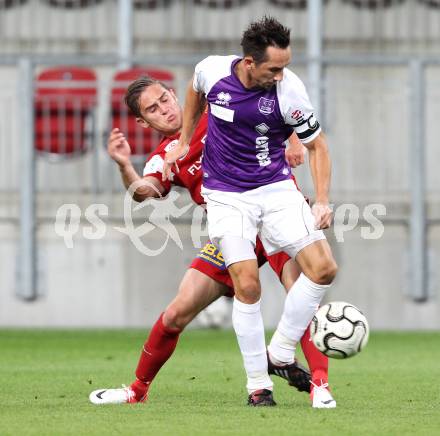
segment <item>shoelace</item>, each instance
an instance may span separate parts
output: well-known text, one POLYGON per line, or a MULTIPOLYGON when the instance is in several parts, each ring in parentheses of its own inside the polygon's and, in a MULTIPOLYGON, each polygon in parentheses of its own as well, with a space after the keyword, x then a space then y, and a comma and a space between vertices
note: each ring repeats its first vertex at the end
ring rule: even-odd
POLYGON ((135 398, 135 394, 131 387, 127 387, 126 385, 122 384, 122 386, 125 391, 127 395, 127 398, 128 402, 135 398))
POLYGON ((319 386, 312 381, 311 380, 311 384, 315 387, 313 388, 320 389, 324 389, 328 387, 330 385, 327 383, 322 383, 322 379, 321 381, 321 385, 319 385, 319 386))

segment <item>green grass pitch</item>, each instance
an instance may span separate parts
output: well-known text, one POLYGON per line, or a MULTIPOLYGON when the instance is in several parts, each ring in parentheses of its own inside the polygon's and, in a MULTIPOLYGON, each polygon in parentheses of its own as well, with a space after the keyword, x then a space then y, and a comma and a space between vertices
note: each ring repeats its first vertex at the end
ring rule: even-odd
POLYGON ((315 410, 310 407, 308 396, 291 388, 281 379, 275 379, 275 396, 278 406, 274 408, 253 408, 246 406, 245 376, 233 331, 188 331, 183 335, 174 355, 154 381, 147 404, 95 406, 88 402, 89 391, 103 387, 116 387, 131 382, 140 349, 147 332, 135 330, 96 331, 0 330, 0 435, 7 435, 294 435, 440 435, 440 333, 373 333, 367 348, 360 355, 346 361, 331 361, 330 380, 339 407, 332 410, 315 410))

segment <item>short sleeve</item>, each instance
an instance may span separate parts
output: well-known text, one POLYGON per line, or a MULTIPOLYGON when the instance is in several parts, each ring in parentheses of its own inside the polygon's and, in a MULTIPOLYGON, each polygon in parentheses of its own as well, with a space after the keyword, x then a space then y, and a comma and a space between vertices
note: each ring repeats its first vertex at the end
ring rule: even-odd
POLYGON ((193 80, 193 88, 195 92, 202 93, 206 96, 211 89, 219 80, 230 75, 231 73, 231 63, 239 57, 233 55, 231 56, 209 56, 196 65, 193 80))
POLYGON ((311 103, 305 87, 303 83, 294 73, 289 70, 285 69, 283 80, 277 86, 278 98, 282 115, 286 124, 293 126, 294 129, 301 142, 308 143, 317 137, 321 131, 320 125, 314 113, 313 107, 311 103))
POLYGON ((210 57, 206 58, 200 62, 196 65, 193 80, 193 88, 195 92, 200 92, 204 94, 206 93, 206 70, 209 65, 210 59, 213 56, 208 56, 210 57))

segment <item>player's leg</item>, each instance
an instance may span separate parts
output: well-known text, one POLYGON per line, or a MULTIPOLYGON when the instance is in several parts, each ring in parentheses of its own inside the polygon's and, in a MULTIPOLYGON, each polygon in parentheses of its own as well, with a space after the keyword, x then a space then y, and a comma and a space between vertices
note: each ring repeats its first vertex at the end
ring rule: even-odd
POLYGON ((143 347, 136 371, 136 381, 131 385, 136 394, 136 398, 142 398, 146 393, 155 376, 174 351, 180 334, 183 330, 194 318, 200 312, 210 304, 228 291, 227 287, 215 281, 207 275, 191 267, 185 274, 176 296, 163 313, 153 327, 148 338, 143 347))
POLYGON ((332 256, 330 248, 326 240, 319 240, 303 248, 295 258, 303 271, 296 282, 291 288, 287 297, 282 317, 269 346, 271 357, 278 364, 290 364, 286 362, 288 356, 294 353, 297 343, 301 340, 302 347, 312 373, 312 382, 311 397, 313 407, 322 408, 336 407, 336 402, 328 390, 328 359, 318 351, 310 340, 308 328, 304 328, 305 322, 309 323, 319 304, 319 292, 329 286, 336 272, 336 264, 332 256), (308 306, 308 312, 300 309, 305 302, 308 306), (296 294, 299 290, 305 292, 306 298, 296 294), (311 289, 315 294, 310 299, 311 289))
POLYGON ((267 361, 263 322, 260 309, 260 301, 261 291, 258 270, 258 265, 254 249, 258 224, 261 213, 260 206, 254 204, 248 192, 240 193, 228 193, 202 188, 202 193, 207 203, 208 215, 208 226, 210 238, 221 250, 233 282, 235 294, 233 305, 232 321, 242 355, 247 376, 247 387, 249 395, 248 404, 253 405, 274 405, 272 394, 273 384, 267 372, 267 361))
MULTIPOLYGON (((307 328, 300 341, 303 352, 311 372, 311 380, 312 384, 310 387, 310 379, 308 379, 308 390, 309 392, 311 387, 328 385, 328 366, 329 362, 327 357, 317 349, 311 340, 309 327, 307 328)), ((301 272, 298 265, 290 258, 283 264, 281 275, 281 280, 286 290, 290 289, 299 276, 301 272)), ((301 377, 301 374, 294 370, 288 379, 290 385, 294 381, 298 383, 297 379, 301 377)), ((319 403, 318 399, 314 396, 313 398, 315 405, 319 403)), ((279 254, 272 257, 283 257, 283 253, 279 254)), ((283 377, 283 372, 281 371, 278 373, 283 377)))
POLYGON ((122 403, 132 403, 146 400, 149 387, 160 369, 171 356, 176 346, 180 333, 193 318, 202 310, 221 296, 231 292, 231 288, 224 284, 213 279, 206 274, 210 272, 201 266, 197 258, 186 273, 182 281, 177 295, 154 325, 143 347, 136 371, 136 380, 130 387, 121 389, 103 389, 92 392, 89 398, 95 404, 122 403), (200 267, 204 272, 194 269, 200 267))
MULTIPOLYGON (((298 253, 296 260, 301 267, 303 273, 315 283, 328 284, 330 285, 334 278, 337 270, 337 266, 332 254, 330 246, 326 240, 320 240, 306 247, 298 253)), ((312 385, 311 394, 312 406, 316 408, 332 408, 336 407, 336 402, 332 396, 328 389, 328 358, 317 350, 310 338, 310 332, 308 327, 301 339, 301 343, 304 353, 310 353, 308 360, 313 367, 312 374, 312 385)))
MULTIPOLYGON (((258 265, 256 259, 247 259, 229 265, 228 269, 233 282, 235 294, 233 305, 232 321, 242 356, 247 377, 247 388, 249 396, 248 404, 255 406, 270 406, 275 405, 272 395, 273 385, 268 373, 268 369, 263 321, 260 308, 261 289, 258 274, 258 265)), ((252 245, 250 241, 242 241, 242 245, 237 244, 236 239, 233 244, 226 238, 219 241, 227 265, 231 253, 241 253, 238 247, 247 245, 249 255, 255 256, 252 245)))
MULTIPOLYGON (((259 238, 258 237, 255 250, 260 267, 268 262, 272 269, 280 280, 287 292, 291 287, 298 277, 300 273, 299 269, 296 264, 286 253, 282 252, 268 256, 259 238)), ((274 365, 270 358, 269 352, 267 353, 268 367, 268 371, 269 375, 277 375, 287 380, 290 386, 293 386, 301 392, 310 392, 311 382, 311 376, 310 371, 301 364, 297 359, 292 363, 288 365, 274 365)))
POLYGON ((286 298, 283 313, 280 321, 268 348, 274 363, 278 365, 291 364, 294 360, 295 347, 303 335, 319 305, 336 272, 336 266, 323 232, 315 229, 315 223, 310 207, 291 181, 274 183, 261 192, 262 200, 266 202, 265 213, 262 219, 263 223, 260 234, 264 246, 269 255, 281 249, 299 264, 302 272, 291 288, 286 298))
MULTIPOLYGON (((330 285, 336 273, 336 264, 333 259, 330 248, 326 240, 318 240, 301 249, 296 257, 297 262, 303 271, 289 291, 286 299, 282 316, 269 346, 269 350, 276 363, 291 363, 295 350, 296 345, 300 340, 318 307, 325 292, 330 285)), ((296 254, 292 249, 291 258, 296 254)))
MULTIPOLYGON (((310 335, 308 327, 301 339, 301 346, 309 367, 312 374, 295 359, 293 363, 285 365, 274 365, 268 352, 268 364, 269 374, 274 374, 287 380, 290 385, 295 387, 300 391, 310 392, 312 384, 312 380, 315 384, 322 380, 324 384, 328 382, 328 358, 318 350, 310 340, 310 335)), ((282 252, 269 256, 265 253, 264 249, 260 247, 260 251, 263 250, 264 259, 268 261, 271 267, 280 280, 287 292, 291 289, 301 272, 296 262, 289 257, 286 253, 282 252)), ((257 254, 259 245, 257 240, 257 254)))
MULTIPOLYGON (((300 341, 303 352, 311 372, 313 383, 317 384, 328 383, 328 357, 326 356, 317 349, 310 338, 310 331, 308 327, 300 341)), ((298 278, 301 272, 296 262, 289 258, 287 259, 282 267, 280 279, 287 292, 293 285, 298 278)), ((283 253, 281 253, 272 257, 283 257, 283 253)))

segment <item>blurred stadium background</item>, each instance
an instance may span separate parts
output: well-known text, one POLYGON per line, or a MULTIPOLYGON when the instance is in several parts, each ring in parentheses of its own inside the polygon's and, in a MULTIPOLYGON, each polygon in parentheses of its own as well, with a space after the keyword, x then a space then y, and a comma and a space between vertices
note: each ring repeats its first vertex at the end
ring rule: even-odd
MULTIPOLYGON (((150 326, 174 295, 181 277, 196 252, 190 230, 193 209, 174 221, 184 245, 183 251, 171 240, 162 255, 150 257, 139 252, 127 236, 114 229, 123 226, 124 192, 116 166, 105 153, 105 142, 110 127, 119 124, 129 135, 139 169, 158 138, 134 131, 121 104, 121 89, 132 79, 134 66, 153 71, 172 84, 183 103, 184 89, 196 62, 210 54, 240 53, 240 34, 250 21, 269 13, 291 28, 294 56, 291 68, 306 82, 313 102, 318 111, 329 140, 333 162, 332 197, 336 212, 335 230, 327 232, 341 269, 328 300, 348 300, 363 309, 374 329, 440 329, 439 275, 440 265, 440 149, 438 145, 440 126, 440 0, 12 0, 0 1, 0 326, 112 326, 150 326), (63 204, 77 204, 65 230, 75 230, 70 249, 55 228, 56 213, 63 204), (369 205, 385 205, 386 215, 377 217, 384 223, 384 234, 376 240, 368 217, 369 205), (101 205, 101 234, 91 225, 84 212, 93 204, 101 205)), ((272 272, 265 268, 262 273, 265 326, 274 327, 280 315, 284 296, 272 272)), ((158 228, 141 239, 151 250, 160 247, 167 236, 158 228)), ((313 192, 307 168, 295 171, 305 193, 313 192)), ((186 205, 190 200, 182 194, 178 205, 186 205)), ((134 221, 138 226, 143 221, 140 213, 134 221)))

